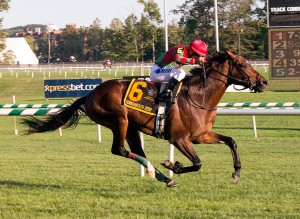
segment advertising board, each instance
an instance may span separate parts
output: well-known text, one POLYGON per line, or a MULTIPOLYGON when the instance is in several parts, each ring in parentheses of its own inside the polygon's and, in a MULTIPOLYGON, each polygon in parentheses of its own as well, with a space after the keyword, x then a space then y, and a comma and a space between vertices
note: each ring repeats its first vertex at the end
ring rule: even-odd
POLYGON ((102 83, 102 79, 65 79, 63 80, 44 80, 44 88, 45 98, 67 98, 80 97, 85 96, 96 87, 100 84, 102 83))

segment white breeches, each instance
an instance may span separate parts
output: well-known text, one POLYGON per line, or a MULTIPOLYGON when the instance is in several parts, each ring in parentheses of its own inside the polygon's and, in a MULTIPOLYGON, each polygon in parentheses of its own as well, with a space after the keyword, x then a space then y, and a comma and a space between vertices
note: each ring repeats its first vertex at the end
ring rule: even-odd
POLYGON ((171 77, 173 77, 177 80, 180 81, 185 78, 186 74, 184 70, 180 69, 172 68, 161 68, 157 65, 153 65, 150 72, 150 80, 157 83, 167 82, 169 81, 171 77))

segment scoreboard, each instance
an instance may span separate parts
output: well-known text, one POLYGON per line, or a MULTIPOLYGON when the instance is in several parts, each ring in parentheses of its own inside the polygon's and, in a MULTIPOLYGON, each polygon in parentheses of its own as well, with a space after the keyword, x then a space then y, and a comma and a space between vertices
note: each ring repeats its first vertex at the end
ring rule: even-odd
POLYGON ((269 30, 269 46, 270 74, 271 78, 276 79, 293 79, 300 78, 300 28, 273 28, 269 30))
POLYGON ((269 57, 270 77, 274 79, 296 79, 300 78, 300 0, 267 0, 268 8, 267 6, 268 14, 268 37, 269 57))

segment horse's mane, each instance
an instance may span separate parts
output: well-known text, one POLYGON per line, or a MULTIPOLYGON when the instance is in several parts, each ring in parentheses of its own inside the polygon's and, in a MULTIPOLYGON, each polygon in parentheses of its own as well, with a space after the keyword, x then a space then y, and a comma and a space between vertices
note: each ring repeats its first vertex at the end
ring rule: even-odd
POLYGON ((212 71, 211 70, 211 63, 218 62, 218 63, 223 62, 229 58, 229 56, 227 52, 226 51, 222 51, 220 52, 216 52, 213 57, 210 58, 210 57, 207 58, 208 62, 205 65, 205 72, 204 69, 201 67, 195 67, 190 70, 190 73, 193 75, 187 78, 191 82, 189 83, 194 83, 194 82, 198 83, 203 81, 205 77, 204 76, 208 77, 212 71))

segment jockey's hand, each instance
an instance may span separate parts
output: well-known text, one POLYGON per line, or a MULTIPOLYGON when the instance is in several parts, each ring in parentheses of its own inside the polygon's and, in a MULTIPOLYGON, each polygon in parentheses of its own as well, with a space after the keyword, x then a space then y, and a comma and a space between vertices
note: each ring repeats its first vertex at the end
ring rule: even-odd
POLYGON ((199 58, 198 56, 198 62, 201 66, 205 61, 206 57, 204 57, 200 56, 199 58))

